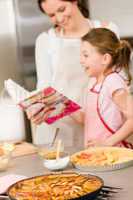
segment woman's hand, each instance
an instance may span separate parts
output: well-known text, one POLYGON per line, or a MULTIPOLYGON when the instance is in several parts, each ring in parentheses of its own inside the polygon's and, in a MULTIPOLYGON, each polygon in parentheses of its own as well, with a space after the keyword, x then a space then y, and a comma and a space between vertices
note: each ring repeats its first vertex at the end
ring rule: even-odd
POLYGON ((47 120, 47 119, 51 113, 52 112, 52 108, 51 110, 49 109, 44 109, 46 108, 43 109, 37 114, 31 118, 31 120, 34 124, 38 125, 47 120))
POLYGON ((33 117, 34 116, 38 113, 44 108, 44 104, 40 103, 36 103, 31 105, 26 109, 26 113, 29 120, 30 118, 30 121, 33 117))
POLYGON ((52 112, 54 108, 50 107, 45 107, 45 105, 41 103, 37 103, 33 104, 26 109, 27 116, 29 120, 31 120, 34 124, 38 125, 45 121, 51 113, 52 112))
POLYGON ((102 140, 97 139, 93 140, 88 140, 87 145, 85 146, 89 147, 102 146, 113 146, 107 141, 109 140, 103 140, 105 141, 102 140))

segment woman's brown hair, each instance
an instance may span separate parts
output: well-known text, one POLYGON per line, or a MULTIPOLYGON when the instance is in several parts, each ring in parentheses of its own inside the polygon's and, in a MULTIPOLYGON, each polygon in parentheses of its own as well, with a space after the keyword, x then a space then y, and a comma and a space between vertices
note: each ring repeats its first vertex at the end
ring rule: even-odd
POLYGON ((129 70, 131 54, 131 47, 127 40, 121 40, 118 38, 117 37, 115 33, 110 30, 106 28, 94 28, 88 33, 84 36, 82 37, 82 41, 86 41, 90 43, 92 46, 96 47, 99 53, 103 54, 107 53, 111 55, 112 59, 112 61, 108 67, 108 69, 113 67, 114 65, 116 71, 120 70, 123 68, 126 73, 128 77, 129 83, 131 82, 131 75, 129 70))
MULTIPOLYGON (((88 2, 88 0, 61 0, 63 1, 67 1, 72 2, 73 1, 77 1, 79 9, 83 15, 84 17, 89 18, 88 2)), ((43 1, 44 2, 47 0, 38 0, 38 5, 40 10, 41 10, 44 14, 45 12, 42 7, 41 5, 43 1)))

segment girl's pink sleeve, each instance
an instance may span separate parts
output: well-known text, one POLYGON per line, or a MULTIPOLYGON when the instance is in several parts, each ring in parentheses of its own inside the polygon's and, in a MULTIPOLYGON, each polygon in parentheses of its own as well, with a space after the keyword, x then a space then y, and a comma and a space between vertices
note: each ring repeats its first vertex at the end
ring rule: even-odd
POLYGON ((127 86, 123 78, 121 77, 117 74, 113 74, 109 76, 108 76, 106 81, 107 89, 109 93, 110 97, 112 97, 113 93, 118 90, 121 89, 126 90, 127 88, 127 86))

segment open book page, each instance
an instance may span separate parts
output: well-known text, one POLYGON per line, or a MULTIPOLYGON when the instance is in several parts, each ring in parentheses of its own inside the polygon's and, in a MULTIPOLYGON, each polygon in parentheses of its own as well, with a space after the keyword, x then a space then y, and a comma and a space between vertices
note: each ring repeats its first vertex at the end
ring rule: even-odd
POLYGON ((19 102, 25 99, 38 92, 37 90, 30 92, 22 87, 14 81, 11 79, 6 80, 4 82, 4 86, 7 91, 12 99, 13 99, 14 103, 18 104, 19 102))
POLYGON ((42 112, 42 116, 45 122, 49 124, 51 124, 63 117, 69 115, 74 112, 81 108, 80 107, 77 103, 76 103, 69 99, 67 97, 60 93, 55 89, 51 87, 47 87, 35 94, 34 94, 31 96, 22 101, 21 100, 19 104, 24 110, 28 110, 29 114, 31 111, 32 116, 37 114, 38 113, 42 112))

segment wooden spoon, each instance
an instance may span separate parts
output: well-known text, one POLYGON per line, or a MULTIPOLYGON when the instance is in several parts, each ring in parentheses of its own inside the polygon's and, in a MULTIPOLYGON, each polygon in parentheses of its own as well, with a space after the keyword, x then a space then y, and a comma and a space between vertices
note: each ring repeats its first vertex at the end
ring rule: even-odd
POLYGON ((52 142, 50 146, 52 147, 53 146, 55 142, 60 129, 58 128, 56 128, 55 134, 52 142))
POLYGON ((62 141, 60 140, 59 139, 57 143, 56 156, 56 160, 58 160, 60 156, 60 152, 61 146, 62 141))

